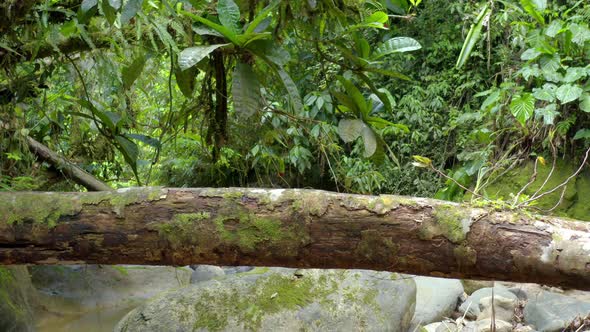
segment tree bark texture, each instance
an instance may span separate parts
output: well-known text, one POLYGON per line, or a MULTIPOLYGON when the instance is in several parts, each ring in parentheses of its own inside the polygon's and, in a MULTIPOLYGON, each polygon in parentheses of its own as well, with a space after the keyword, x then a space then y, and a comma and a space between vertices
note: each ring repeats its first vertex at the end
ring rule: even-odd
POLYGON ((46 161, 63 173, 66 177, 70 178, 75 182, 85 187, 90 191, 109 191, 114 189, 102 182, 76 165, 70 162, 49 149, 49 148, 29 136, 27 140, 30 150, 42 159, 46 161))
POLYGON ((350 195, 314 190, 290 189, 247 189, 239 188, 217 189, 130 188, 111 192, 77 193, 42 193, 36 192, 0 193, 0 264, 139 264, 172 265, 200 264, 278 266, 306 268, 347 268, 391 271, 430 276, 532 282, 578 289, 590 290, 590 223, 540 216, 521 211, 499 211, 428 199, 387 195, 377 196, 350 195))

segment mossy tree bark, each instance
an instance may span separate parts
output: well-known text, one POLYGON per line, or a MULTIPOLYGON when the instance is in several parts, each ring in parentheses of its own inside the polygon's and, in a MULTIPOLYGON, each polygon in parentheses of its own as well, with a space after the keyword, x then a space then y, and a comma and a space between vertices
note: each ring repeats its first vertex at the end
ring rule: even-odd
POLYGON ((428 199, 385 195, 379 196, 350 195, 313 190, 216 189, 133 188, 111 192, 81 193, 0 193, 0 264, 73 264, 88 263, 111 264, 157 264, 176 265, 199 264, 278 266, 309 268, 354 268, 392 271, 431 276, 532 282, 590 290, 590 223, 586 223, 513 211, 497 211, 428 199))

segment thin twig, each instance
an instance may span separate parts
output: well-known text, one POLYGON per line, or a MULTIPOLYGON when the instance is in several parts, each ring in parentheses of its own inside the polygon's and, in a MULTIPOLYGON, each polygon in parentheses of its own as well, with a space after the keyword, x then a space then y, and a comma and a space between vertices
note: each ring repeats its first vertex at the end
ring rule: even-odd
POLYGON ((589 147, 585 154, 584 158, 579 168, 570 176, 562 183, 554 188, 539 195, 532 197, 518 205, 517 207, 521 207, 530 203, 531 202, 539 199, 554 192, 560 188, 565 186, 582 171, 588 159, 590 153, 590 149, 589 147))
POLYGON ((528 183, 521 188, 521 189, 514 198, 513 205, 516 206, 519 198, 528 187, 533 183, 534 183, 537 177, 538 162, 538 158, 535 160, 533 173, 530 178, 528 183))

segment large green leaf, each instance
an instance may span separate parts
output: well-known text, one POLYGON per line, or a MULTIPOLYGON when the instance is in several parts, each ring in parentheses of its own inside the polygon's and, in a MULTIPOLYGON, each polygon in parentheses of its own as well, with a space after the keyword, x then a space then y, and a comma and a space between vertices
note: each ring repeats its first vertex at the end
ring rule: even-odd
POLYGON ((127 163, 131 167, 134 174, 139 183, 139 179, 137 171, 137 161, 139 150, 136 144, 127 138, 120 135, 115 136, 116 146, 121 153, 122 153, 124 158, 127 163))
POLYGON ((523 126, 525 126, 527 120, 530 119, 533 114, 535 105, 535 99, 533 95, 529 93, 526 93, 520 96, 515 96, 512 100, 510 104, 510 110, 513 115, 519 122, 523 126))
POLYGON ((579 106, 581 110, 587 113, 590 113, 590 94, 588 93, 586 93, 582 95, 580 99, 580 103, 579 106))
POLYGON ((178 59, 178 63, 181 70, 185 70, 196 65, 199 62, 215 50, 220 47, 225 46, 229 44, 215 44, 213 45, 203 45, 191 47, 185 49, 179 54, 178 59))
POLYGON ((109 1, 103 0, 101 3, 101 9, 106 19, 111 25, 115 22, 116 18, 116 9, 112 7, 109 1))
POLYGON ((349 80, 341 76, 337 76, 338 79, 345 89, 347 95, 351 97, 356 107, 354 108, 361 113, 356 116, 360 116, 362 114, 366 116, 369 110, 366 101, 364 97, 358 88, 349 80))
POLYGON ((527 13, 541 24, 545 25, 545 21, 542 13, 545 9, 547 5, 546 0, 520 0, 521 5, 527 13))
POLYGON ((351 142, 355 140, 360 136, 363 129, 366 125, 362 120, 358 119, 343 119, 339 121, 338 128, 338 133, 342 140, 347 143, 351 142))
POLYGON ((195 87, 195 81, 198 70, 199 69, 195 66, 188 69, 182 70, 176 66, 175 71, 175 75, 177 84, 183 95, 187 98, 191 98, 193 95, 195 87))
POLYGON ((372 56, 372 59, 375 60, 387 55, 394 53, 414 51, 415 50, 421 49, 421 44, 414 39, 409 37, 394 37, 384 42, 378 46, 372 56))
POLYGON ((541 117, 542 118, 545 125, 553 125, 556 117, 560 114, 557 110, 557 105, 553 103, 542 108, 538 109, 535 110, 535 114, 537 118, 541 117))
POLYGON ((581 97, 582 93, 583 93, 583 89, 576 85, 568 84, 564 84, 559 87, 556 91, 556 96, 559 100, 563 104, 571 102, 576 100, 581 97))
POLYGON ((573 24, 570 24, 569 29, 571 31, 572 35, 572 41, 577 44, 583 47, 586 41, 590 40, 590 29, 586 26, 575 23, 571 23, 573 24))
POLYGON ((142 53, 135 58, 131 64, 122 68, 122 76, 123 86, 125 90, 128 90, 140 75, 144 67, 146 60, 146 56, 142 53))
POLYGON ((577 131, 573 139, 575 140, 582 139, 590 139, 590 129, 581 129, 577 131))
POLYGON ((556 97, 555 95, 557 87, 553 84, 549 83, 545 83, 542 88, 533 88, 533 96, 538 100, 546 101, 550 102, 554 102, 556 97))
POLYGON ((120 19, 121 25, 124 25, 128 23, 141 9, 143 5, 143 0, 128 0, 123 7, 120 19))
POLYGON ((576 81, 587 76, 587 69, 582 67, 569 67, 564 78, 564 82, 569 83, 575 82, 576 81))
POLYGON ((359 119, 343 119, 339 121, 338 129, 338 133, 342 140, 347 143, 351 142, 355 140, 359 137, 362 137, 364 146, 364 157, 370 157, 374 154, 377 149, 378 142, 377 137, 372 128, 365 123, 359 119))
POLYGON ((250 34, 255 32, 257 27, 262 23, 277 6, 280 2, 279 0, 274 0, 260 12, 258 13, 252 22, 250 22, 246 29, 245 34, 250 34))
POLYGON ((83 0, 80 7, 82 12, 86 12, 98 5, 98 0, 83 0))
POLYGON ((222 25, 216 23, 204 18, 185 11, 180 11, 180 13, 193 19, 198 22, 203 24, 213 29, 223 35, 227 39, 231 42, 236 45, 241 45, 237 37, 237 33, 230 29, 222 25))
POLYGON ((296 85, 290 76, 283 68, 279 67, 277 70, 280 78, 288 93, 289 99, 291 103, 293 110, 298 111, 302 109, 303 105, 298 89, 296 85))
POLYGON ((219 20, 223 26, 231 30, 233 33, 238 34, 240 33, 239 21, 240 19, 240 13, 239 8, 236 3, 232 0, 219 0, 217 6, 217 11, 219 18, 219 20))
POLYGON ((479 41, 482 29, 487 16, 490 15, 491 11, 487 4, 485 4, 476 19, 475 23, 471 26, 465 41, 462 48, 461 52, 457 60, 456 67, 459 68, 463 67, 470 55, 476 43, 479 41))
POLYGON ((368 126, 365 125, 362 129, 361 133, 362 139, 363 137, 364 149, 364 157, 366 158, 370 157, 374 154, 377 149, 377 139, 376 135, 372 129, 368 126))
POLYGON ((234 109, 237 114, 247 117, 251 116, 259 110, 261 106, 260 84, 254 72, 249 64, 239 62, 236 66, 233 74, 232 91, 234 109))

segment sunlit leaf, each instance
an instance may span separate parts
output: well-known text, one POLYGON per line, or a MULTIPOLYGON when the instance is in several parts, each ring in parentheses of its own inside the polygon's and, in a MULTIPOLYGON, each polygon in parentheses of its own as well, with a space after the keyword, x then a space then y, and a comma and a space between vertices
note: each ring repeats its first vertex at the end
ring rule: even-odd
POLYGON ((179 54, 178 59, 178 63, 181 70, 185 70, 189 68, 194 66, 211 53, 218 48, 229 44, 215 44, 213 45, 205 45, 190 47, 184 50, 179 54))
POLYGON ((590 95, 589 93, 584 93, 580 99, 580 103, 579 106, 581 110, 587 113, 590 113, 590 95))
POLYGON ((491 11, 488 6, 488 4, 485 4, 476 19, 475 23, 471 27, 464 43, 456 64, 456 68, 461 68, 465 64, 477 42, 480 40, 481 32, 486 18, 490 15, 491 11))
POLYGON ((542 118, 545 125, 550 125, 554 124, 555 118, 560 114, 557 110, 557 105, 555 104, 550 104, 542 108, 538 109, 535 110, 535 116, 538 118, 542 118))
POLYGON ((361 119, 343 119, 339 121, 338 128, 338 133, 342 140, 347 143, 351 142, 355 140, 360 136, 363 129, 366 126, 361 119))
POLYGON ((527 120, 529 120, 533 114, 534 110, 535 103, 535 99, 533 95, 529 93, 526 93, 521 96, 514 96, 510 104, 510 108, 511 112, 521 125, 525 126, 527 120))
POLYGON ((583 89, 576 85, 568 84, 564 84, 559 87, 556 91, 556 96, 559 100, 563 104, 571 102, 577 100, 582 95, 583 91, 583 89))
POLYGON ((378 46, 372 56, 372 59, 375 60, 387 55, 394 53, 407 52, 416 50, 421 49, 421 44, 412 38, 406 37, 394 37, 384 42, 378 46))

